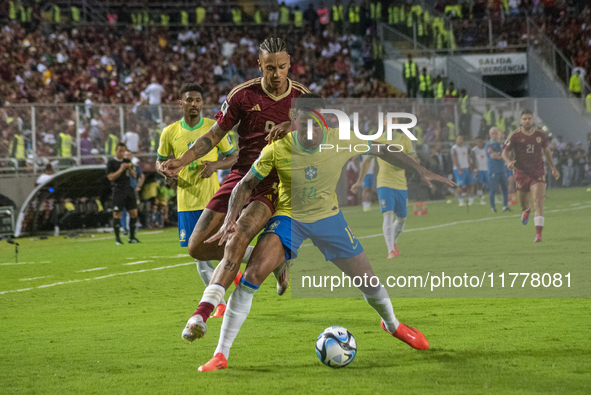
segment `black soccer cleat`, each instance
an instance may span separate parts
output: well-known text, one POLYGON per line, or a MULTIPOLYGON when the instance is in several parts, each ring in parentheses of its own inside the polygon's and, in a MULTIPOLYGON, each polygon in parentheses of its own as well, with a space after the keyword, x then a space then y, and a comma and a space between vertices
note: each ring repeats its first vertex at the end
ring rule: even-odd
POLYGON ((130 239, 127 241, 131 244, 140 243, 140 241, 136 238, 132 238, 134 239, 130 239))

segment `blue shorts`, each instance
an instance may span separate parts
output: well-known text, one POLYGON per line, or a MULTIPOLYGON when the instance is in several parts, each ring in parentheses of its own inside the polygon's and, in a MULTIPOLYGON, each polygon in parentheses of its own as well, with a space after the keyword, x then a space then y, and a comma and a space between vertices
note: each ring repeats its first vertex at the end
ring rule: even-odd
POLYGON ((375 187, 375 179, 373 174, 367 174, 364 178, 362 182, 362 188, 371 188, 375 187))
POLYGON ((508 178, 514 175, 513 171, 511 171, 507 169, 507 178, 508 178))
POLYGON ((304 223, 294 220, 287 216, 276 216, 271 218, 266 225, 260 237, 263 237, 268 234, 276 234, 282 242, 285 253, 285 259, 287 260, 296 258, 298 250, 305 239, 310 238, 315 246, 321 251, 327 261, 331 261, 339 258, 348 258, 356 256, 363 252, 363 248, 357 239, 349 228, 347 223, 341 211, 338 214, 312 223, 304 223))
POLYGON ((463 174, 460 176, 458 170, 454 170, 455 181, 459 187, 464 187, 468 185, 473 183, 471 175, 469 169, 465 168, 467 169, 462 169, 463 174))
POLYGON ((385 187, 378 187, 377 190, 379 200, 382 213, 388 211, 394 211, 395 215, 400 218, 406 218, 407 214, 407 208, 408 190, 399 190, 391 188, 385 187))
POLYGON ((477 176, 473 175, 473 182, 475 183, 488 184, 489 182, 488 172, 486 171, 478 171, 479 175, 477 176))
POLYGON ((197 210, 195 211, 188 211, 178 212, 178 221, 179 239, 181 247, 188 247, 188 242, 191 235, 200 217, 204 210, 197 210))

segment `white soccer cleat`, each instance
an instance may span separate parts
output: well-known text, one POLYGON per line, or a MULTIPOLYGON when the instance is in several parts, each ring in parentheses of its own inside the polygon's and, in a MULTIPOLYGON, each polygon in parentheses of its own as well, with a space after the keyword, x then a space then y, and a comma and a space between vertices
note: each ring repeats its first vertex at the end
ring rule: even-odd
POLYGON ((202 338, 206 334, 207 330, 207 326, 202 317, 198 314, 193 316, 188 320, 187 324, 182 333, 182 338, 190 342, 192 342, 197 339, 202 338))
POLYGON ((292 260, 286 261, 273 271, 273 273, 277 281, 277 292, 279 296, 283 295, 288 288, 289 284, 290 268, 293 262, 292 260))
POLYGON ((483 200, 481 198, 480 203, 480 205, 487 205, 487 203, 483 200))

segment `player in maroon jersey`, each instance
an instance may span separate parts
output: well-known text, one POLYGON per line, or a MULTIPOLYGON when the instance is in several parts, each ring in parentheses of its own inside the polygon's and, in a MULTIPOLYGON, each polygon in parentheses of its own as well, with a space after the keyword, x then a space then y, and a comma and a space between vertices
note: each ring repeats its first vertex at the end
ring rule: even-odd
POLYGON ((534 242, 541 242, 541 236, 544 223, 543 208, 543 201, 545 194, 545 174, 543 157, 545 157, 552 171, 552 175, 557 179, 560 175, 553 162, 546 135, 541 131, 535 129, 533 115, 529 109, 521 112, 521 127, 511 134, 504 148, 502 156, 509 170, 514 170, 517 195, 523 212, 521 217, 523 225, 527 224, 531 209, 530 200, 530 193, 533 199, 534 207, 534 220, 536 231, 534 242), (511 151, 514 155, 514 159, 511 158, 511 151))
MULTIPOLYGON (((227 179, 210 201, 199 220, 189 240, 189 252, 192 257, 201 260, 220 260, 220 264, 212 274, 210 284, 205 290, 199 306, 192 319, 199 320, 199 325, 192 325, 190 319, 182 336, 190 342, 203 336, 206 330, 205 322, 239 272, 240 263, 248 259, 247 248, 250 242, 272 216, 277 196, 278 177, 275 172, 258 185, 247 206, 243 211, 238 222, 238 232, 224 247, 214 243, 204 242, 217 232, 224 221, 231 193, 240 180, 245 176, 265 145, 273 139, 284 137, 291 129, 290 113, 292 100, 309 91, 306 87, 287 78, 290 62, 285 42, 277 38, 264 40, 259 49, 259 68, 263 73, 263 77, 254 79, 239 85, 230 92, 216 116, 217 122, 205 135, 198 139, 188 151, 179 158, 167 161, 161 167, 167 174, 174 176, 185 166, 207 153, 238 123, 239 149, 238 159, 227 179)), ((290 262, 275 272, 278 282, 278 293, 282 294, 287 287, 290 262)))

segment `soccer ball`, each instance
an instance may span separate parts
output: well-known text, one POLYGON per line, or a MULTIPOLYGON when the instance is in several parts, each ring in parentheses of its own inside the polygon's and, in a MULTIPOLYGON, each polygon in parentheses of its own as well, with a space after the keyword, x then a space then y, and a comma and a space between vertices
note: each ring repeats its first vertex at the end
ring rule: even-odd
POLYGON ((316 351, 319 358, 322 363, 332 368, 337 368, 344 367, 351 363, 356 355, 357 349, 356 341, 352 334, 345 328, 338 326, 333 326, 325 329, 318 337, 316 344, 316 351))

